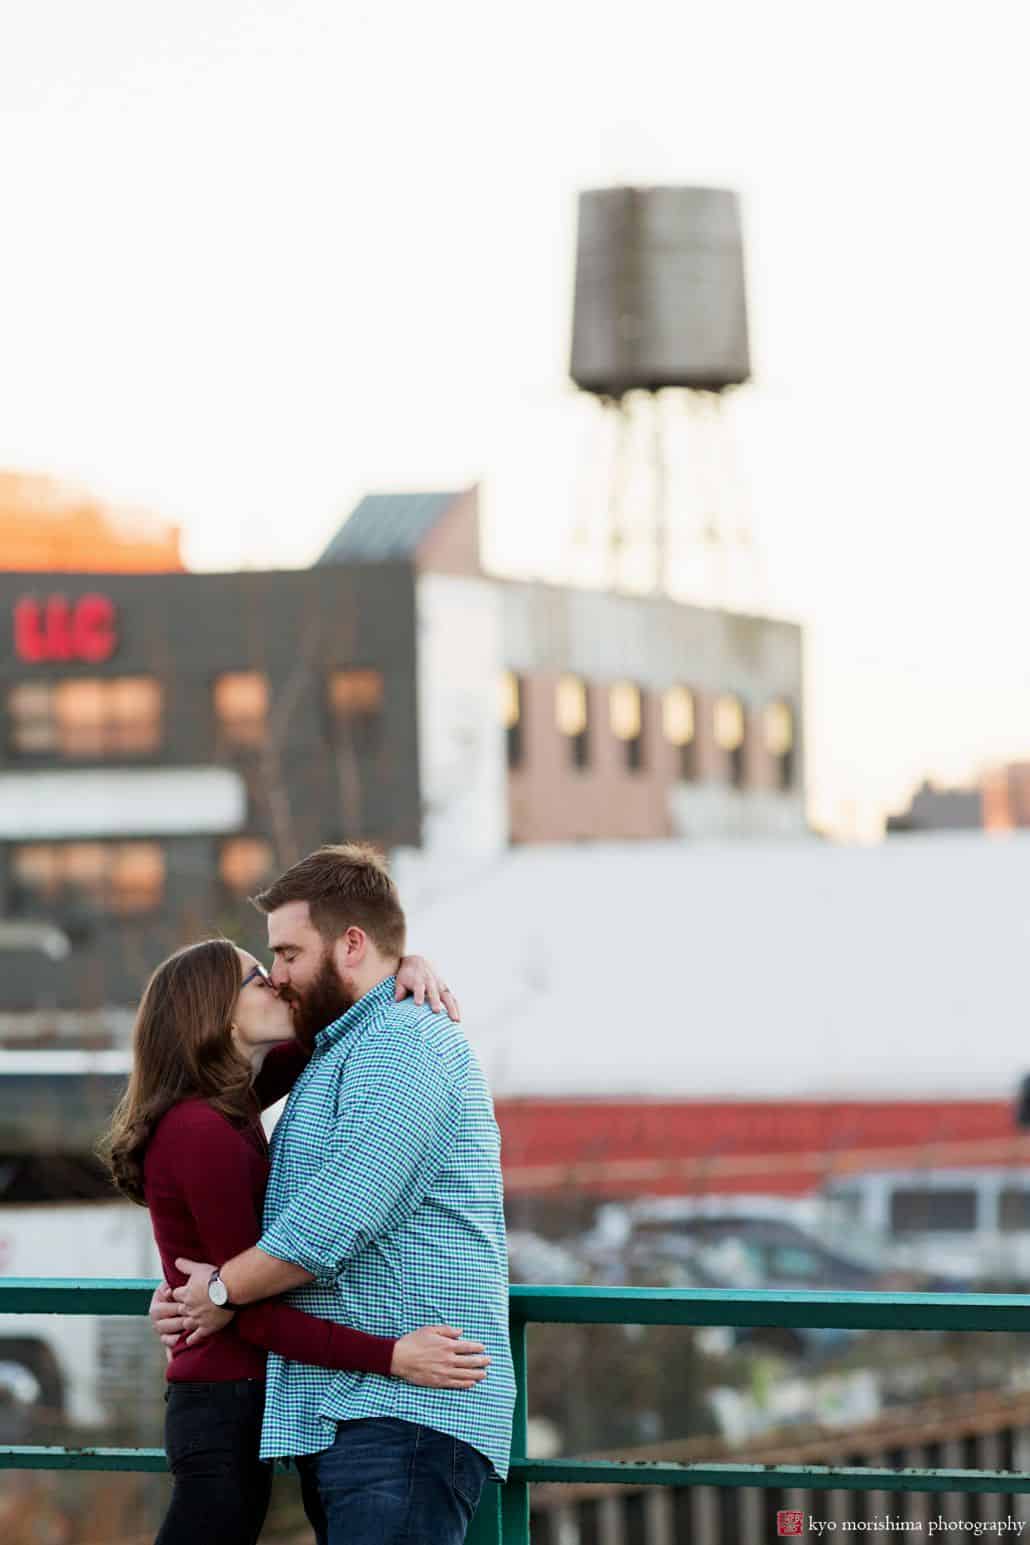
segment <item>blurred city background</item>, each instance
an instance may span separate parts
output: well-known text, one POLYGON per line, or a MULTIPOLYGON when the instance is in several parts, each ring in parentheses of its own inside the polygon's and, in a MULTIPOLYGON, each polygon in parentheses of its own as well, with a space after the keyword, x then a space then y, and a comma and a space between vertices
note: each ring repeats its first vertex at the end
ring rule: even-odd
MULTIPOLYGON (((125 1081, 133 1010, 148 971, 174 947, 218 931, 262 954, 265 924, 246 898, 316 844, 362 837, 389 854, 409 916, 409 943, 446 973, 492 1086, 502 1135, 513 1281, 698 1287, 1030 1292, 1030 1050, 1023 991, 1030 943, 1030 701, 1025 370, 1030 229, 1021 173, 1026 107, 1010 8, 776 6, 522 8, 183 3, 172 14, 44 0, 0 25, 6 236, 0 279, 0 1275, 134 1277, 158 1272, 146 1212, 115 1199, 92 1150, 125 1081)), ((530 1336, 531 1453, 1030 1468, 1030 1340, 1025 1336, 542 1327, 530 1336)), ((0 1316, 0 1443, 160 1444, 163 1365, 146 1327, 133 1320, 0 1316)), ((538 1488, 533 1536, 545 1545, 727 1545, 759 1538, 755 1495, 538 1488)), ((9 1545, 143 1545, 163 1508, 165 1478, 0 1472, 0 1534, 9 1545)), ((281 1477, 266 1540, 308 1540, 290 1477, 281 1477)), ((1030 1518, 1025 1498, 950 1498, 953 1519, 1030 1518)), ((884 1497, 830 1493, 828 1517, 873 1518, 884 1497)), ((894 1497, 913 1525, 941 1503, 894 1497)))

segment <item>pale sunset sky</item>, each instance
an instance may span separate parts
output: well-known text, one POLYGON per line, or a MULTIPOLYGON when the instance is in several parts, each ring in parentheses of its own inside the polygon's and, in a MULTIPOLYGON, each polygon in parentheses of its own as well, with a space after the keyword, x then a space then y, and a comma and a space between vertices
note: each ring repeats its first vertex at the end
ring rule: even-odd
POLYGON ((923 775, 956 780, 997 759, 1030 756, 1030 479, 1026 450, 1030 245, 1026 160, 1030 132, 1022 6, 1004 3, 673 3, 426 4, 194 0, 158 7, 133 0, 35 0, 0 17, 0 467, 54 474, 182 523, 190 563, 209 568, 308 564, 364 490, 484 484, 487 558, 498 570, 561 577, 572 572, 570 531, 604 481, 604 429, 567 380, 577 191, 616 183, 726 185, 743 198, 755 381, 729 402, 734 518, 748 514, 757 558, 738 578, 737 600, 803 621, 808 636, 808 742, 813 818, 842 832, 867 836, 923 775))

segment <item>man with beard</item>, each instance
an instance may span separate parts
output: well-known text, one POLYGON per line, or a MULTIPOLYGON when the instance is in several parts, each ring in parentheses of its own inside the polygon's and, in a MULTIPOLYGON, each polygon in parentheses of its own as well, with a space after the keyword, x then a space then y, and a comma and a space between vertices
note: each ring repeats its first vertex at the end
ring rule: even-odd
POLYGON ((175 1292, 195 1337, 220 1329, 235 1307, 284 1293, 299 1308, 375 1334, 397 1336, 428 1321, 445 1322, 484 1344, 491 1359, 488 1377, 469 1391, 417 1388, 372 1373, 332 1372, 269 1355, 262 1458, 293 1457, 300 1470, 304 1503, 319 1545, 387 1545, 394 1540, 460 1545, 487 1478, 506 1475, 515 1390, 508 1335, 508 1283, 497 1126, 483 1074, 459 1026, 411 1000, 396 1001, 396 971, 404 950, 405 920, 392 879, 374 850, 351 845, 321 849, 296 865, 254 900, 267 915, 273 984, 291 1004, 298 1042, 311 1053, 273 1135, 263 1235, 257 1246, 220 1266, 178 1260, 190 1281, 175 1292))

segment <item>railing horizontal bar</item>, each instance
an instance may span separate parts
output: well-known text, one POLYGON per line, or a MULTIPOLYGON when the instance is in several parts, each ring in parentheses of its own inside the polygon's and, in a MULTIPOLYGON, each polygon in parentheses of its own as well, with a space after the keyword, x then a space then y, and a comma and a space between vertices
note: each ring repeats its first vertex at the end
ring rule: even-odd
POLYGON ((748 1487, 817 1490, 885 1491, 1030 1493, 1030 1472, 997 1472, 955 1469, 910 1469, 898 1470, 844 1467, 711 1464, 682 1465, 660 1462, 579 1461, 556 1459, 513 1462, 511 1476, 528 1483, 560 1483, 577 1484, 748 1487))
MULTIPOLYGON (((165 1450, 155 1448, 69 1448, 53 1446, 30 1446, 0 1445, 0 1470, 9 1469, 107 1471, 136 1471, 165 1472, 168 1467, 165 1450)), ((276 1470, 286 1469, 284 1465, 277 1461, 276 1470)))
POLYGON ((163 1449, 93 1448, 76 1449, 40 1446, 1 1446, 0 1451, 0 1469, 110 1471, 167 1471, 167 1459, 163 1449))
MULTIPOLYGON (((856 1329, 964 1330, 1030 1330, 1030 1295, 742 1291, 514 1285, 511 1289, 512 1318, 525 1323, 596 1323, 675 1326, 708 1325, 856 1329)), ((146 1312, 155 1280, 56 1279, 0 1278, 0 1313, 42 1313, 132 1315, 146 1312)))
POLYGON ((599 1323, 649 1325, 702 1325, 856 1329, 965 1330, 1030 1330, 1030 1296, 1006 1294, 932 1294, 853 1292, 806 1292, 543 1286, 514 1285, 511 1290, 511 1315, 528 1323, 599 1323))
MULTIPOLYGON (((1030 1472, 994 1472, 952 1469, 917 1469, 895 1470, 847 1467, 710 1464, 684 1465, 661 1462, 584 1461, 559 1459, 514 1461, 510 1478, 529 1483, 688 1487, 693 1486, 744 1487, 821 1490, 886 1491, 1030 1493, 1030 1472)), ((37 1446, 0 1446, 0 1469, 98 1472, 163 1472, 168 1469, 164 1450, 151 1448, 68 1448, 37 1446)))
POLYGON ((0 1278, 0 1313, 37 1313, 71 1315, 95 1314, 117 1316, 146 1314, 156 1284, 156 1279, 56 1279, 0 1278))

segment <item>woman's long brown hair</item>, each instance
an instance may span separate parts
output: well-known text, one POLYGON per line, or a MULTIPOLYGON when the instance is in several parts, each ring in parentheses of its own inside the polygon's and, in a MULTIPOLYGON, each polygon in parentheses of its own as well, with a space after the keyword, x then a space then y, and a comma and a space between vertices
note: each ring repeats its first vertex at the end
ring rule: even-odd
POLYGON ((242 981, 241 959, 230 941, 216 939, 189 946, 166 959, 152 974, 140 1003, 133 1031, 133 1066, 127 1089, 114 1113, 112 1123, 98 1149, 119 1191, 136 1203, 145 1206, 143 1160, 155 1127, 168 1110, 184 1099, 199 1096, 232 1121, 246 1123, 256 1109, 251 1084, 251 1069, 235 1049, 231 1037, 232 1018, 242 981))

